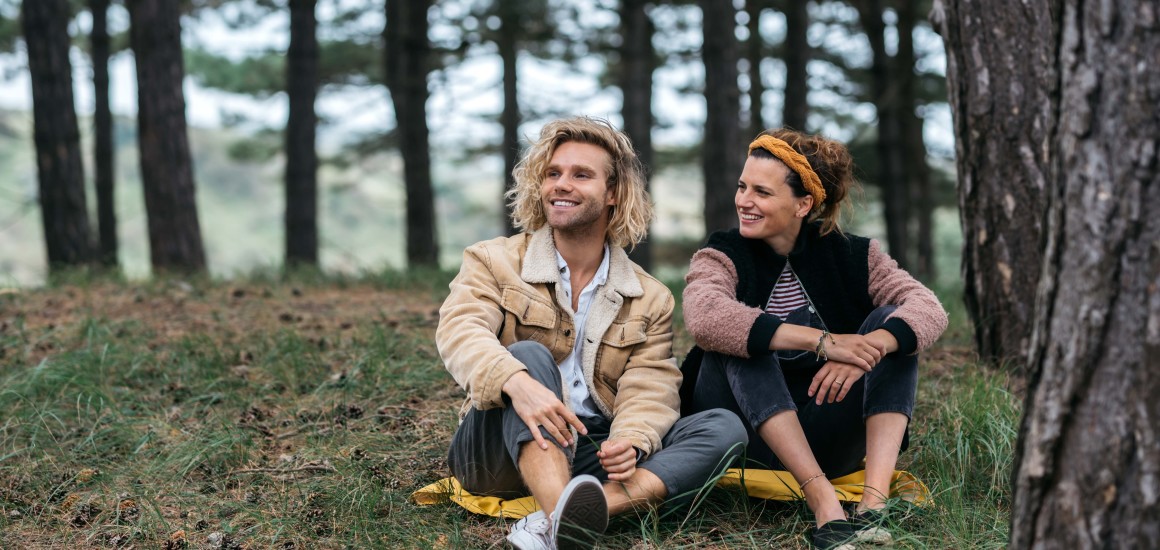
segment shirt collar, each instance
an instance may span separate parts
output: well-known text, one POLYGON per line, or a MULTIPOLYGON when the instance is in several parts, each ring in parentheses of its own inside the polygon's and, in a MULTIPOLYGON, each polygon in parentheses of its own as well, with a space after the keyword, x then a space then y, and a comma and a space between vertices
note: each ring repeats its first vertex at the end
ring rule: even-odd
MULTIPOLYGON (((597 286, 604 285, 607 281, 609 272, 610 250, 606 242, 603 248, 603 254, 601 263, 592 281, 597 286)), ((571 274, 566 262, 557 249, 555 252, 559 270, 561 274, 571 274)))

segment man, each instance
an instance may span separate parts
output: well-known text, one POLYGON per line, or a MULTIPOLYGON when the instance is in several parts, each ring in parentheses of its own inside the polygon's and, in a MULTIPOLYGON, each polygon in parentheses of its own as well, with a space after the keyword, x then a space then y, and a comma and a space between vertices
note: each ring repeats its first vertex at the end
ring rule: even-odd
POLYGON ((436 343, 447 369, 468 394, 460 426, 452 439, 448 459, 451 471, 469 493, 509 498, 532 495, 542 509, 515 523, 507 539, 517 548, 590 548, 606 527, 610 515, 696 493, 737 456, 748 439, 738 418, 719 409, 678 420, 680 373, 672 354, 672 317, 675 299, 667 288, 628 259, 623 247, 643 240, 653 215, 641 165, 628 138, 603 120, 581 117, 549 123, 513 172, 517 184, 508 194, 519 235, 480 242, 469 247, 440 312, 436 343))

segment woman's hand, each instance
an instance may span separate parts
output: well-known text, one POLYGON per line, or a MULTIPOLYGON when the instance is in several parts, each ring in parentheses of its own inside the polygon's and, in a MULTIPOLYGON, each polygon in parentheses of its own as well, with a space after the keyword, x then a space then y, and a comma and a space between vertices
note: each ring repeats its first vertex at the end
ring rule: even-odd
POLYGON ((857 334, 831 334, 824 337, 824 348, 827 359, 849 364, 868 372, 879 362, 886 353, 885 345, 880 340, 857 334))
POLYGON ((586 428, 578 418, 554 393, 532 377, 525 371, 520 371, 508 379, 503 386, 503 392, 508 395, 517 414, 529 428, 537 444, 544 450, 548 450, 548 444, 541 433, 540 426, 558 442, 566 446, 573 446, 569 425, 575 427, 582 435, 587 433, 586 428))
POLYGON ((830 360, 825 363, 814 377, 808 391, 808 395, 816 398, 816 404, 820 405, 824 402, 831 403, 843 400, 854 383, 867 372, 859 367, 851 364, 830 360))

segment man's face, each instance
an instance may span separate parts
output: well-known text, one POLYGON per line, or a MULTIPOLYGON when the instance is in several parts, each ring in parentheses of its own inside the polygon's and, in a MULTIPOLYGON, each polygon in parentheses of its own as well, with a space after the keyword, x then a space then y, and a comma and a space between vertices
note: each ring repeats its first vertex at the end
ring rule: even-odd
POLYGON ((602 236, 609 220, 609 207, 615 204, 614 194, 608 185, 608 168, 612 162, 609 154, 601 147, 587 143, 567 142, 557 147, 543 176, 541 191, 542 202, 548 225, 557 231, 569 233, 599 232, 602 236))

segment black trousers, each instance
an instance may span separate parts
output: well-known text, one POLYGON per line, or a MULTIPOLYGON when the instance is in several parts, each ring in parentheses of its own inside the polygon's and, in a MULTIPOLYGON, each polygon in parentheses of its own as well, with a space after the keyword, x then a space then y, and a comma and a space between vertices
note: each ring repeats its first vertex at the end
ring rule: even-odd
MULTIPOLYGON (((917 386, 917 355, 889 354, 851 387, 843 401, 819 405, 807 393, 813 377, 823 364, 810 351, 793 359, 779 358, 779 354, 746 359, 706 351, 695 388, 694 409, 724 408, 737 414, 744 422, 750 441, 747 452, 750 467, 786 469, 756 432, 755 428, 775 414, 787 410, 796 411, 814 457, 828 477, 839 477, 862 469, 866 451, 865 417, 892 411, 912 417, 917 386)), ((859 334, 866 334, 881 327, 895 306, 883 306, 871 313, 859 329, 859 334)), ((908 446, 909 439, 906 433, 901 444, 904 451, 908 446)))

